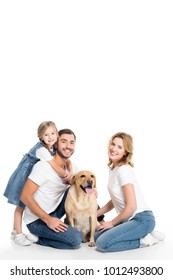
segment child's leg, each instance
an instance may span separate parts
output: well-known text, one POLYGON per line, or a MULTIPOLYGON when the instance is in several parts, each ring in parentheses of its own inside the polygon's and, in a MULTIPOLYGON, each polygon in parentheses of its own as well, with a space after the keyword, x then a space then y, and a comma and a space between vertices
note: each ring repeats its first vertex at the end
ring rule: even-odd
POLYGON ((14 212, 14 216, 13 231, 11 234, 11 239, 14 240, 15 243, 19 245, 26 246, 31 245, 32 243, 27 237, 26 235, 22 233, 22 219, 24 208, 20 207, 21 206, 16 206, 16 208, 14 212))
POLYGON ((21 234, 22 232, 22 219, 24 208, 20 207, 21 206, 16 206, 15 212, 14 213, 14 217, 13 230, 17 231, 16 232, 16 234, 21 234))

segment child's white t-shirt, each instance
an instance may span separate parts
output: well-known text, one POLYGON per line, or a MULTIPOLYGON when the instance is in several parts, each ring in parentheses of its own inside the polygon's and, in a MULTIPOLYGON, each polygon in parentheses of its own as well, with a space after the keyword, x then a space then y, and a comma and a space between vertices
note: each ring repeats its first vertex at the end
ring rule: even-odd
POLYGON ((53 157, 50 152, 46 147, 40 147, 40 148, 36 150, 36 157, 41 160, 47 160, 47 161, 52 159, 53 157))

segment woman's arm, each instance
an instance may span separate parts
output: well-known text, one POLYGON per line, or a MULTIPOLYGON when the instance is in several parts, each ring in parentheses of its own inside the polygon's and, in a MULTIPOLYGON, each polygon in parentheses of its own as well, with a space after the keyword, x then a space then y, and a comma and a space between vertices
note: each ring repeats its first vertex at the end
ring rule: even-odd
POLYGON ((126 184, 128 185, 124 185, 122 188, 124 194, 125 202, 125 206, 121 213, 115 218, 112 220, 113 226, 114 226, 120 223, 127 221, 133 214, 137 207, 136 201, 136 197, 133 184, 126 184))
POLYGON ((99 228, 99 230, 103 230, 102 231, 106 229, 111 228, 119 224, 128 220, 133 214, 137 207, 136 201, 136 197, 133 184, 127 184, 122 187, 124 195, 125 202, 125 206, 121 213, 116 216, 113 220, 103 223, 99 228))
POLYGON ((114 208, 112 201, 111 199, 108 203, 107 203, 101 208, 97 210, 97 215, 98 217, 110 211, 114 208))

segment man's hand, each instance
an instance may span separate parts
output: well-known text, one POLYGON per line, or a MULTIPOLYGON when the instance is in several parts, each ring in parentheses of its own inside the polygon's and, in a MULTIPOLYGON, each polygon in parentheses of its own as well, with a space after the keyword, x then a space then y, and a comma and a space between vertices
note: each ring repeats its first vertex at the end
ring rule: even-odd
POLYGON ((69 225, 67 225, 58 218, 49 216, 49 218, 47 222, 47 226, 56 232, 65 232, 67 230, 68 226, 69 225))

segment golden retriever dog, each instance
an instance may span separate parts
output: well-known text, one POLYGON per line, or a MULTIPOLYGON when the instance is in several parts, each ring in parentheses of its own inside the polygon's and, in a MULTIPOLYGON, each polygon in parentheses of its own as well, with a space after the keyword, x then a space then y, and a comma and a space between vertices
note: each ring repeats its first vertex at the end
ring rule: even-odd
POLYGON ((69 189, 65 203, 65 209, 67 216, 67 221, 71 226, 76 228, 82 232, 83 242, 89 242, 89 246, 91 247, 95 246, 94 237, 97 225, 97 211, 96 188, 96 179, 94 174, 90 171, 82 170, 73 176, 70 189, 69 189))

